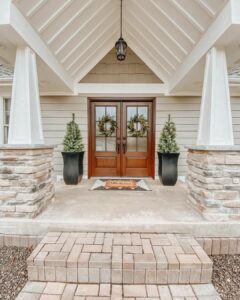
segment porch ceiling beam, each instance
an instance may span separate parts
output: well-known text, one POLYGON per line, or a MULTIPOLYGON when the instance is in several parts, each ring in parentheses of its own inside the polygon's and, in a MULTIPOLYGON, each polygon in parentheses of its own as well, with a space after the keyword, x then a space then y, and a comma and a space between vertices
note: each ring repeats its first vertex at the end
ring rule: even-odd
POLYGON ((185 77, 189 72, 200 60, 208 51, 232 25, 232 13, 234 1, 235 3, 239 0, 230 0, 224 7, 220 13, 209 27, 208 29, 193 49, 186 58, 184 62, 180 65, 177 70, 173 75, 169 82, 169 92, 171 92, 185 77))
POLYGON ((142 35, 140 29, 139 31, 138 26, 134 26, 131 22, 129 18, 125 18, 127 19, 123 22, 128 26, 129 30, 128 32, 131 32, 138 41, 142 41, 147 47, 153 56, 155 52, 157 56, 152 57, 157 61, 157 62, 160 67, 164 72, 159 71, 159 74, 162 73, 161 77, 162 76, 166 76, 163 74, 166 74, 171 75, 171 74, 175 69, 175 67, 171 64, 167 63, 165 59, 159 52, 157 47, 152 43, 149 40, 146 36, 142 35), (159 57, 160 59, 157 58, 159 57))
POLYGON ((58 27, 60 28, 55 29, 53 34, 49 37, 47 39, 47 44, 51 44, 68 26, 73 23, 76 18, 84 11, 86 7, 88 7, 91 2, 87 2, 83 3, 80 2, 81 6, 81 8, 77 10, 76 11, 71 17, 66 19, 64 24, 61 24, 63 25, 58 27))
POLYGON ((158 54, 161 58, 171 69, 176 70, 176 68, 173 62, 177 61, 178 62, 177 58, 172 53, 168 53, 168 50, 163 50, 162 47, 163 45, 156 35, 150 30, 145 26, 140 21, 134 12, 129 10, 126 14, 125 12, 124 25, 127 23, 139 33, 143 38, 144 39, 148 40, 148 44, 155 48, 158 54), (161 46, 159 47, 158 42, 161 46), (171 57, 166 57, 169 56, 171 57))
POLYGON ((115 40, 117 39, 119 32, 119 30, 115 30, 109 37, 107 40, 105 40, 98 44, 98 45, 94 50, 94 52, 90 55, 89 55, 87 60, 84 65, 83 65, 77 70, 76 71, 74 75, 74 82, 77 83, 85 76, 86 76, 91 69, 113 48, 115 40))
POLYGON ((167 81, 168 83, 168 77, 166 73, 161 70, 159 66, 157 61, 153 58, 149 52, 146 52, 146 49, 143 48, 134 35, 129 32, 127 32, 123 35, 125 35, 127 42, 129 46, 139 57, 153 72, 157 77, 166 83, 167 81))
POLYGON ((202 32, 204 32, 204 27, 194 18, 192 16, 185 8, 184 10, 183 4, 182 6, 178 0, 172 0, 172 2, 179 11, 181 13, 187 18, 196 29, 202 32))
MULTIPOLYGON (((103 10, 108 11, 106 10, 111 8, 108 8, 109 2, 111 0, 107 0, 103 2, 103 4, 99 6, 96 10, 91 16, 91 17, 86 20, 86 22, 81 23, 76 31, 75 31, 66 39, 63 42, 60 47, 59 47, 55 50, 55 54, 58 55, 72 40, 85 26, 88 26, 89 22, 95 18, 99 12, 103 10)), ((89 5, 86 5, 82 11, 83 12, 86 8, 89 5)), ((92 4, 92 1, 91 2, 92 4)))
MULTIPOLYGON (((189 27, 188 30, 184 30, 181 26, 181 24, 176 20, 170 16, 168 12, 163 9, 163 5, 157 0, 150 0, 150 1, 159 12, 166 17, 177 30, 177 31, 190 41, 193 44, 195 44, 195 40, 189 35, 190 29, 189 27)), ((167 1, 166 1, 167 3, 169 2, 167 1)))
MULTIPOLYGON (((164 35, 174 43, 181 51, 185 55, 187 55, 188 52, 187 49, 182 45, 186 43, 180 42, 177 37, 172 36, 166 28, 160 24, 160 22, 154 18, 151 17, 153 16, 149 13, 148 6, 147 2, 141 1, 131 0, 134 5, 132 8, 133 10, 137 8, 141 11, 142 17, 144 21, 145 17, 148 17, 160 31, 164 33, 164 35)), ((131 3, 130 1, 129 6, 131 3)))
MULTIPOLYGON (((79 69, 85 64, 86 64, 86 61, 89 61, 89 57, 93 51, 94 54, 95 52, 97 47, 100 51, 100 45, 102 45, 103 46, 105 41, 108 40, 108 37, 111 36, 117 32, 117 30, 115 29, 113 33, 112 28, 116 28, 116 24, 120 23, 115 19, 114 21, 110 23, 108 27, 104 30, 103 30, 101 34, 89 44, 86 48, 82 49, 82 50, 67 68, 67 69, 73 77, 79 69)), ((115 41, 113 39, 112 41, 112 49, 114 46, 115 41)))
POLYGON ((49 16, 45 22, 38 28, 38 30, 41 34, 44 30, 46 30, 49 25, 57 18, 59 14, 61 14, 64 10, 65 9, 71 4, 72 4, 72 0, 65 0, 65 1, 62 5, 58 5, 58 6, 55 12, 49 16))
POLYGON ((81 39, 72 48, 61 60, 61 61, 65 66, 65 62, 69 61, 68 68, 72 67, 70 66, 74 64, 74 60, 76 59, 76 57, 74 58, 74 54, 79 53, 82 55, 82 51, 79 51, 84 44, 86 45, 84 52, 88 51, 89 42, 92 43, 89 41, 96 41, 99 37, 99 35, 104 35, 104 32, 110 28, 108 27, 112 27, 114 22, 119 22, 119 18, 116 14, 117 11, 116 8, 112 8, 109 12, 105 13, 103 17, 102 16, 99 22, 98 21, 98 25, 99 26, 90 28, 88 33, 81 39))
POLYGON ((199 4, 199 6, 200 4, 202 8, 208 13, 210 17, 214 17, 216 13, 210 6, 208 2, 209 2, 209 0, 205 1, 206 0, 197 0, 199 4))
POLYGON ((77 93, 80 95, 86 95, 90 97, 102 97, 106 96, 113 97, 119 97, 142 96, 149 97, 154 96, 154 97, 166 94, 167 90, 165 84, 147 84, 149 83, 143 84, 121 84, 123 83, 115 84, 102 84, 96 83, 98 84, 84 83, 79 83, 77 87, 77 93))
MULTIPOLYGON (((9 29, 9 38, 13 44, 17 45, 21 45, 25 44, 32 48, 32 49, 49 67, 64 84, 67 87, 72 91, 74 90, 73 80, 64 68, 44 42, 33 28, 16 7, 12 2, 9 7, 9 21, 8 25, 10 25, 8 29, 9 29)), ((5 5, 2 6, 5 7, 5 5)), ((0 22, 1 25, 1 19, 0 22)))
POLYGON ((42 6, 48 1, 46 0, 40 0, 32 7, 31 8, 28 12, 27 10, 26 16, 30 18, 36 13, 37 13, 42 6))

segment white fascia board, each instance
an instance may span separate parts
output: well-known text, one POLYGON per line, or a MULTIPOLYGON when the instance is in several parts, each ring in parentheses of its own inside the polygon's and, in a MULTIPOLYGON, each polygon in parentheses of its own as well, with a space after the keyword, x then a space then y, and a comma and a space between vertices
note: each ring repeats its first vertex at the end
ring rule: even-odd
POLYGON ((169 92, 171 93, 175 87, 177 87, 189 72, 201 59, 208 51, 212 47, 213 47, 225 32, 231 27, 233 19, 233 15, 234 3, 240 0, 231 0, 227 2, 227 3, 219 14, 196 45, 191 52, 186 58, 184 62, 180 65, 172 77, 169 81, 169 92))
MULTIPOLYGON (((63 83, 70 91, 74 91, 74 85, 73 80, 55 56, 37 33, 12 2, 10 8, 10 17, 9 24, 14 31, 17 35, 15 42, 19 40, 19 36, 21 40, 22 40, 42 59, 63 83)), ((6 0, 0 0, 1 2, 6 0)), ((14 39, 14 35, 12 38, 14 39)))
POLYGON ((77 93, 80 95, 85 95, 91 97, 113 97, 111 96, 120 97, 128 97, 132 96, 141 97, 149 97, 153 96, 153 97, 165 95, 167 91, 167 86, 164 84, 150 84, 146 83, 136 84, 120 84, 122 83, 117 84, 87 83, 79 83, 77 93))
POLYGON ((230 0, 232 13, 232 23, 235 24, 240 24, 240 1, 238 0, 230 0))

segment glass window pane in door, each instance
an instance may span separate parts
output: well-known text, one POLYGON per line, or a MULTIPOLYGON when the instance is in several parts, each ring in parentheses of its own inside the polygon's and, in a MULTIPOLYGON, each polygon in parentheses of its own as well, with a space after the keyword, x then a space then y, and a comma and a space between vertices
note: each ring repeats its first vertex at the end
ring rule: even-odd
POLYGON ((106 151, 105 142, 105 137, 96 137, 96 151, 106 151))
POLYGON ((130 152, 136 152, 137 150, 137 141, 136 137, 128 137, 127 140, 127 151, 130 152))
POLYGON ((145 137, 139 137, 138 140, 137 147, 137 151, 140 152, 147 152, 147 138, 145 137))
POLYGON ((116 138, 114 137, 107 137, 106 140, 106 150, 109 151, 115 151, 116 149, 116 138))

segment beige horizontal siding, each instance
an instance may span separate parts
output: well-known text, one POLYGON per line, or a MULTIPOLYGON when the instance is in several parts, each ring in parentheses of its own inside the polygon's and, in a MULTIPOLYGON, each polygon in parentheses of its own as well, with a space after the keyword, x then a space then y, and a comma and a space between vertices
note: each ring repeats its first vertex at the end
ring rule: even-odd
MULTIPOLYGON (((80 127, 83 138, 85 148, 84 169, 84 175, 87 176, 88 162, 87 154, 88 144, 88 129, 87 106, 87 97, 78 97, 41 97, 41 104, 44 135, 46 144, 55 144, 56 147, 54 159, 56 175, 62 175, 62 156, 61 158, 62 142, 65 134, 67 121, 68 123, 71 118, 72 111, 76 116, 76 120, 80 127)), ((184 146, 196 143, 199 118, 200 102, 200 97, 160 97, 156 99, 156 151, 158 144, 160 133, 167 118, 169 113, 170 113, 177 127, 177 141, 180 146, 179 169, 179 176, 185 176, 187 169, 186 163, 187 151, 184 146)), ((232 98, 232 110, 235 144, 240 145, 240 98, 232 98)), ((155 170, 156 176, 158 167, 157 152, 155 158, 155 170)))
POLYGON ((88 129, 87 106, 87 98, 78 96, 76 97, 62 97, 41 97, 41 108, 43 124, 44 137, 47 144, 52 144, 56 145, 54 156, 54 169, 55 175, 62 175, 63 169, 63 162, 61 152, 63 148, 62 144, 66 131, 66 125, 71 119, 73 111, 75 113, 76 121, 79 125, 83 139, 85 153, 84 158, 84 175, 86 176, 88 172, 88 155, 87 151, 88 147, 88 129))

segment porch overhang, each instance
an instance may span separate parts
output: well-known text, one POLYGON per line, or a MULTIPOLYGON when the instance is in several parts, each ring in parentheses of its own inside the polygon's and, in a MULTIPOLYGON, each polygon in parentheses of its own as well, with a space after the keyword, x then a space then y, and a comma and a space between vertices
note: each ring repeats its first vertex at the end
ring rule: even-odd
MULTIPOLYGON (((118 1, 105 0, 101 1, 60 1, 57 10, 51 1, 0 0, 1 5, 0 20, 0 34, 1 38, 0 59, 3 63, 14 66, 16 48, 20 46, 29 46, 37 55, 40 91, 46 94, 75 94, 80 90, 87 90, 86 86, 79 87, 78 83, 112 48, 118 36, 119 26, 119 5, 118 1)), ((240 58, 237 41, 240 31, 240 18, 238 14, 240 4, 238 0, 218 0, 213 3, 204 0, 192 2, 186 5, 176 0, 170 2, 159 2, 155 0, 151 0, 148 6, 144 0, 130 0, 124 2, 123 27, 123 33, 130 47, 165 84, 160 89, 160 94, 164 89, 164 94, 181 95, 201 94, 204 62, 205 54, 214 46, 226 48, 228 67, 232 67, 240 58)), ((236 95, 240 89, 235 83, 233 89, 236 95)), ((127 88, 125 86, 122 92, 128 94, 127 88)), ((156 93, 159 94, 159 87, 157 87, 156 93)), ((150 84, 146 89, 152 88, 150 84)))

